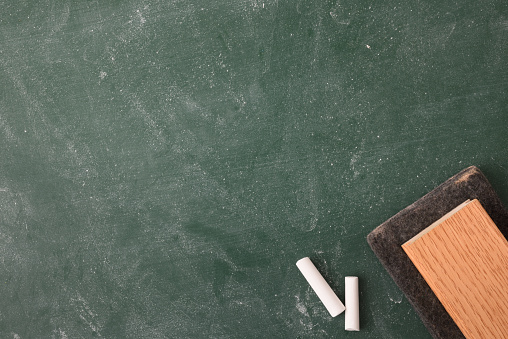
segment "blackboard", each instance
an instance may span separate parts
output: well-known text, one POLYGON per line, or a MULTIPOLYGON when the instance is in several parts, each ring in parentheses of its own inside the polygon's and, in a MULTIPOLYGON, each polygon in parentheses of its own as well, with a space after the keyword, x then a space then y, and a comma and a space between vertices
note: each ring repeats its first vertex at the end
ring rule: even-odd
POLYGON ((0 338, 19 338, 430 338, 419 318, 372 253, 364 238, 372 229, 463 168, 476 164, 486 175, 506 205, 508 201, 508 6, 506 1, 319 1, 315 0, 187 1, 8 1, 1 1, 0 24, 0 338), (331 318, 295 267, 296 260, 309 255, 342 299, 345 275, 359 275, 361 296, 361 332, 344 332, 344 317, 331 318))

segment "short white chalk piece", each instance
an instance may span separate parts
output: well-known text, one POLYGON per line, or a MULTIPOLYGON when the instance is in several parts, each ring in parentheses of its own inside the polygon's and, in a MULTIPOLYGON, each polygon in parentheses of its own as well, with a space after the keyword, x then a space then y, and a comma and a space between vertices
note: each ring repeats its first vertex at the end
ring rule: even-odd
POLYGON ((310 285, 326 308, 332 317, 334 317, 342 313, 345 309, 344 305, 336 295, 308 257, 306 257, 299 260, 296 264, 299 269, 310 285))
POLYGON ((346 305, 345 320, 345 330, 350 331, 360 331, 359 316, 359 300, 358 281, 358 277, 348 276, 345 279, 345 301, 346 305))

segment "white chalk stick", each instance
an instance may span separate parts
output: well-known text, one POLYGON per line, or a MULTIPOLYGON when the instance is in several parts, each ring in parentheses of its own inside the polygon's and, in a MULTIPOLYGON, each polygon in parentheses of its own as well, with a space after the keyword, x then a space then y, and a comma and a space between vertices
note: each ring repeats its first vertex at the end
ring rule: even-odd
POLYGON ((333 291, 325 280, 308 257, 306 257, 299 260, 296 264, 299 269, 310 285, 333 318, 343 312, 345 308, 343 304, 333 291))
POLYGON ((345 301, 346 305, 345 320, 345 330, 350 331, 359 331, 360 327, 359 320, 359 300, 358 281, 358 277, 348 276, 345 279, 345 301))

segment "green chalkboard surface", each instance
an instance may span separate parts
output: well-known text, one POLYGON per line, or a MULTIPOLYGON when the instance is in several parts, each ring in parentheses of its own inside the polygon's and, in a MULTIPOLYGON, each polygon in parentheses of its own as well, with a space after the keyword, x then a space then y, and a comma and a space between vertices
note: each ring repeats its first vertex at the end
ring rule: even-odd
POLYGON ((201 0, 53 1, 4 0, 0 15, 0 338, 430 338, 428 331, 367 245, 366 236, 371 230, 463 168, 474 164, 484 172, 506 205, 508 198, 508 8, 507 1, 293 0, 201 0), (361 332, 344 332, 344 315, 331 318, 295 266, 297 259, 309 256, 343 300, 345 275, 360 277, 361 332))

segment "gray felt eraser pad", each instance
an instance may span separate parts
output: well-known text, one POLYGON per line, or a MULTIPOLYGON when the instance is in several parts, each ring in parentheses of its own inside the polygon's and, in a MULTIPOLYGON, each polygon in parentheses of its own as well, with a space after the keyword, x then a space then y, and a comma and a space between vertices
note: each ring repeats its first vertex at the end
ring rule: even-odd
POLYGON ((367 237, 367 241, 377 257, 412 305, 433 337, 446 339, 455 338, 465 338, 461 332, 428 285, 402 249, 401 245, 467 199, 478 199, 505 237, 508 238, 508 213, 497 195, 484 175, 477 167, 472 166, 463 170, 411 205, 402 210, 372 231, 367 237))

